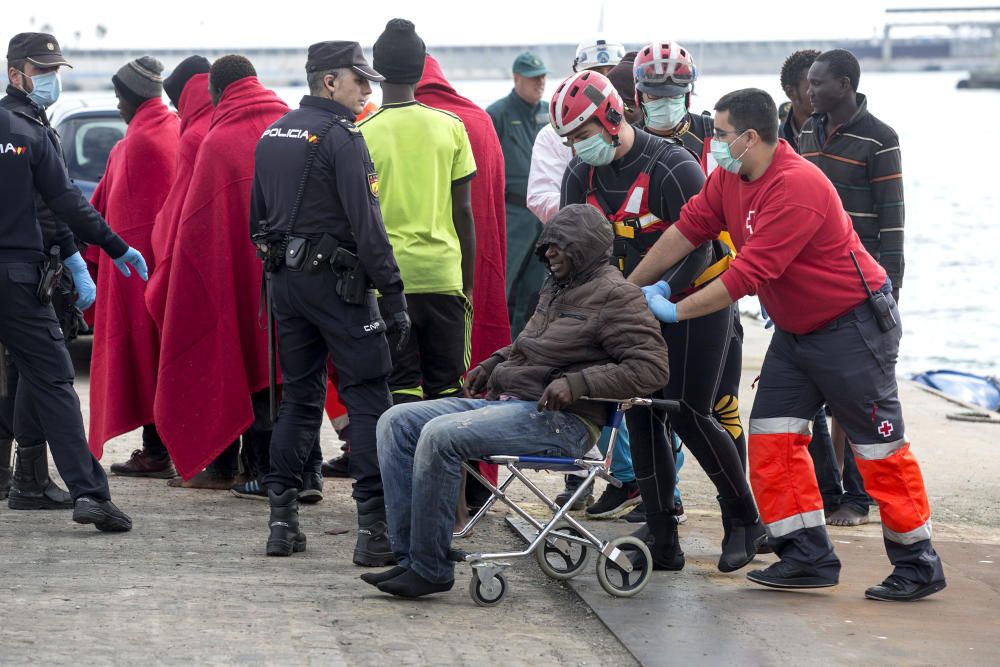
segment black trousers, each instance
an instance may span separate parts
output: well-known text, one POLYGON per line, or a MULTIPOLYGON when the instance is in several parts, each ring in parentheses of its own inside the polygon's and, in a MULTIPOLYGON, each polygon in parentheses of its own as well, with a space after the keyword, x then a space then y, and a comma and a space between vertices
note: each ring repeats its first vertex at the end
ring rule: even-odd
POLYGON ((718 312, 676 324, 664 324, 661 329, 667 344, 670 367, 670 380, 667 386, 653 394, 654 398, 672 399, 681 402, 680 410, 668 414, 660 408, 634 407, 627 416, 636 478, 648 513, 673 511, 676 473, 672 446, 665 427, 668 421, 713 482, 721 498, 733 499, 749 494, 749 486, 736 441, 714 414, 734 336, 735 306, 718 312))
POLYGON ((472 311, 471 305, 463 295, 429 294, 407 294, 408 311, 412 325, 410 336, 403 350, 396 352, 396 335, 392 332, 389 337, 393 368, 389 378, 390 390, 396 403, 461 395, 462 380, 470 361, 470 342, 472 311))
POLYGON ((110 500, 110 495, 105 471, 89 451, 78 397, 73 387, 74 371, 59 322, 52 307, 41 305, 35 293, 41 276, 41 263, 0 262, 0 337, 19 373, 13 424, 13 435, 22 445, 49 443, 55 465, 74 499, 87 495, 99 500, 110 500), (28 410, 45 415, 45 419, 33 423, 28 410), (29 432, 32 427, 40 429, 41 439, 29 432))
POLYGON ((391 404, 387 381, 391 363, 385 332, 386 326, 379 314, 374 291, 369 292, 369 303, 362 305, 345 304, 335 293, 335 275, 330 269, 314 274, 294 272, 282 267, 272 275, 273 308, 278 334, 279 357, 282 375, 282 400, 270 445, 270 471, 262 480, 268 488, 278 493, 287 488, 302 488, 301 471, 316 442, 323 417, 327 378, 326 361, 329 355, 338 372, 340 397, 347 409, 352 426, 352 449, 349 472, 354 479, 353 497, 361 502, 383 493, 378 465, 375 429, 378 418, 391 404))

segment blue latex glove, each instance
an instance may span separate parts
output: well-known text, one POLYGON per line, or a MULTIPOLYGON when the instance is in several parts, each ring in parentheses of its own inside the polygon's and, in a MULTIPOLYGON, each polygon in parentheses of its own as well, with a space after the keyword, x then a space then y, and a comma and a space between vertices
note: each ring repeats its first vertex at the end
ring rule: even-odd
POLYGON ((81 310, 86 310, 93 305, 96 299, 96 287, 88 270, 85 261, 79 252, 77 252, 64 260, 64 264, 71 274, 78 297, 75 305, 81 310))
POLYGON ((764 321, 764 328, 767 329, 774 327, 774 322, 770 318, 766 310, 762 304, 760 305, 761 315, 764 321))
POLYGON ((652 285, 642 287, 641 289, 648 299, 652 296, 657 294, 668 300, 671 295, 671 288, 667 282, 662 280, 652 285))
POLYGON ((648 306, 653 315, 659 320, 666 323, 677 323, 677 306, 659 294, 654 294, 646 296, 648 306))
POLYGON ((113 260, 115 265, 125 277, 131 276, 130 265, 135 269, 140 278, 144 281, 148 281, 148 271, 146 263, 143 257, 139 251, 131 247, 120 257, 113 260))

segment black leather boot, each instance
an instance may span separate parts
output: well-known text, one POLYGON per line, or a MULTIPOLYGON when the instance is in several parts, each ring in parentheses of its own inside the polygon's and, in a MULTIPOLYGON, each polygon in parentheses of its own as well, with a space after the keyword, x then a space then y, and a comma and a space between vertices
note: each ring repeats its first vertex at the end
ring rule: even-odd
POLYGON ((74 503, 69 493, 58 486, 50 479, 48 467, 47 447, 45 443, 30 447, 18 446, 13 478, 8 501, 9 508, 15 510, 73 509, 74 503))
POLYGON ((358 537, 352 561, 357 565, 365 567, 383 567, 396 564, 396 560, 391 547, 387 531, 387 527, 384 497, 378 496, 365 501, 357 501, 358 525, 358 537))
POLYGON ((270 533, 266 547, 267 556, 289 556, 294 552, 301 552, 306 550, 306 535, 299 530, 297 488, 287 488, 280 494, 276 494, 269 489, 270 515, 269 521, 270 533))
POLYGON ((13 439, 0 439, 0 501, 8 497, 11 485, 11 458, 13 439))
POLYGON ((749 564, 754 558, 760 548, 767 540, 766 533, 751 495, 747 493, 744 497, 729 500, 717 497, 721 508, 724 531, 722 546, 722 553, 718 562, 718 569, 722 572, 732 572, 749 564))
POLYGON ((682 570, 685 564, 684 555, 679 545, 678 528, 673 512, 646 513, 646 524, 631 534, 645 542, 649 548, 653 558, 653 570, 677 571, 682 570))

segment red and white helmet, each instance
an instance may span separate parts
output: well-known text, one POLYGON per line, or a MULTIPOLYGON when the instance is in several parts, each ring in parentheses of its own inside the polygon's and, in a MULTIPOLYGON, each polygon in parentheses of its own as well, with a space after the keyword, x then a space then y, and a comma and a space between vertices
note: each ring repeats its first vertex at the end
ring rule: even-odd
POLYGON ((581 72, 589 69, 605 67, 612 67, 620 63, 625 56, 626 50, 623 44, 606 41, 602 36, 591 41, 582 43, 578 45, 573 65, 573 72, 581 72))
POLYGON ((636 55, 633 67, 633 72, 638 102, 638 92, 648 93, 660 97, 673 97, 692 92, 694 82, 697 78, 697 71, 693 59, 688 51, 676 42, 664 41, 650 44, 642 48, 636 55))
POLYGON ((551 124, 559 136, 566 136, 590 120, 595 119, 615 138, 618 134, 623 119, 624 107, 622 99, 612 83, 608 78, 595 71, 586 70, 572 75, 560 84, 550 102, 549 116, 551 124))

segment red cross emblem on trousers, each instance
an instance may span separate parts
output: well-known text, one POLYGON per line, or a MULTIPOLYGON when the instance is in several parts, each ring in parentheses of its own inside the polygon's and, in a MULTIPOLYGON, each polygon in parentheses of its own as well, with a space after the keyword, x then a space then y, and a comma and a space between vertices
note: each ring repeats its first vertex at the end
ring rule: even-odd
POLYGON ((883 437, 887 438, 893 433, 894 427, 889 421, 885 420, 879 425, 878 431, 883 437))

